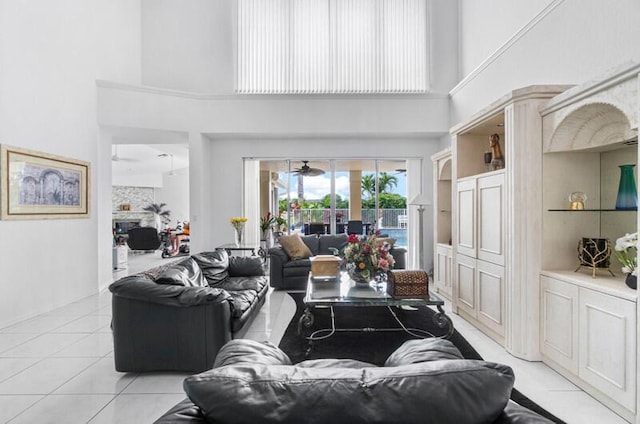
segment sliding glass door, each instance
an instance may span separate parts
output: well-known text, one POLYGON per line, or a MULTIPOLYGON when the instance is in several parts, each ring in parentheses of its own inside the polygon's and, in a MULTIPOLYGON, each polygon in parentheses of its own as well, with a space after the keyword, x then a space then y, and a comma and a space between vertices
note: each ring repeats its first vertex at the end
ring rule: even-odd
POLYGON ((406 160, 348 159, 325 159, 303 160, 290 159, 286 160, 260 160, 260 215, 265 217, 268 212, 279 219, 276 231, 297 232, 305 234, 346 233, 368 234, 378 231, 382 234, 394 238, 398 246, 407 246, 408 215, 407 208, 406 160))

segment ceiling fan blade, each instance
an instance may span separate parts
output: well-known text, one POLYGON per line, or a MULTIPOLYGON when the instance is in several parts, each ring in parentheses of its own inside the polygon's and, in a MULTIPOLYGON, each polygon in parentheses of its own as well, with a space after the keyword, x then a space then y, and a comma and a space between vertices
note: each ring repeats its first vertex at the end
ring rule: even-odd
POLYGON ((317 176, 322 175, 326 172, 322 170, 317 168, 309 168, 305 175, 308 176, 317 176))

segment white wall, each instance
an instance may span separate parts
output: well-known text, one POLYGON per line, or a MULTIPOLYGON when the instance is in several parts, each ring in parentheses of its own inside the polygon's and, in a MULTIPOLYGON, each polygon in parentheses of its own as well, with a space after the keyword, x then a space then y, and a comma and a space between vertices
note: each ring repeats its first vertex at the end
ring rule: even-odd
POLYGON ((545 7, 554 0, 530 0, 524 1, 502 0, 460 0, 459 12, 460 42, 460 77, 466 76, 511 38, 514 34, 531 21, 545 7))
MULTIPOLYGON (((197 245, 198 250, 207 250, 221 244, 233 242, 233 234, 228 219, 243 212, 242 198, 243 186, 243 158, 249 157, 266 159, 305 158, 312 160, 316 158, 367 158, 402 159, 417 158, 422 159, 422 183, 423 191, 427 198, 432 199, 432 163, 429 157, 438 150, 438 139, 425 137, 415 138, 369 138, 365 137, 354 138, 280 139, 267 141, 258 139, 212 138, 209 157, 204 158, 210 165, 209 171, 212 183, 205 194, 215 205, 208 218, 212 224, 209 233, 205 233, 205 245, 197 245)), ((428 206, 424 213, 425 233, 424 245, 426 259, 425 264, 426 269, 432 268, 433 248, 433 232, 426 230, 432 228, 432 211, 428 206)))
POLYGON ((159 171, 158 173, 141 174, 133 175, 122 175, 118 176, 114 175, 111 176, 111 182, 113 186, 125 186, 148 187, 162 187, 163 183, 163 179, 162 175, 159 171))
POLYGON ((190 220, 189 193, 189 168, 181 169, 175 171, 174 175, 169 175, 169 173, 162 173, 163 185, 155 190, 155 203, 166 203, 168 208, 171 212, 171 221, 170 226, 174 227, 177 221, 183 222, 190 220))
MULTIPOLYGON (((542 15, 536 17, 536 24, 516 37, 512 37, 505 49, 485 60, 477 71, 468 76, 451 92, 452 98, 451 118, 454 125, 514 89, 534 84, 579 84, 595 78, 612 68, 631 60, 640 61, 640 3, 636 0, 618 0, 614 2, 604 2, 600 0, 553 0, 542 15)), ((482 16, 498 14, 508 1, 491 2, 493 1, 461 0, 462 21, 472 20, 480 4, 484 9, 482 16)), ((462 52, 477 47, 475 40, 483 40, 487 29, 482 25, 461 27, 462 52)), ((517 14, 516 18, 521 21, 527 14, 517 14)), ((518 7, 523 6, 522 2, 517 2, 518 7)), ((533 6, 528 12, 533 12, 533 6)))
POLYGON ((231 94, 234 90, 234 54, 233 50, 234 32, 235 0, 142 0, 142 57, 143 85, 177 89, 186 91, 223 94, 231 94))
POLYGON ((106 235, 99 234, 99 208, 111 206, 101 204, 101 182, 105 177, 96 164, 104 153, 98 151, 98 131, 96 123, 96 93, 95 80, 99 78, 133 82, 140 82, 140 6, 138 1, 124 0, 69 0, 62 2, 35 0, 27 2, 0 0, 0 143, 27 148, 83 160, 91 163, 91 181, 90 218, 84 219, 13 221, 0 221, 0 327, 96 293, 100 279, 99 264, 106 254, 99 251, 99 238, 111 239, 108 226, 106 235))

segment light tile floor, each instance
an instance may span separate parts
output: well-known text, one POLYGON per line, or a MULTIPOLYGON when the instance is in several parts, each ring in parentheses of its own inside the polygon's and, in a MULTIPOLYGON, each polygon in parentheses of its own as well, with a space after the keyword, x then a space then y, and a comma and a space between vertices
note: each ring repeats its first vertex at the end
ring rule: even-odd
MULTIPOLYGON (((98 294, 0 330, 0 422, 21 423, 151 423, 176 403, 185 398, 182 386, 185 373, 119 373, 114 370, 112 341, 110 332, 111 298, 108 290, 98 294)), ((516 387, 527 396, 570 424, 579 423, 622 424, 626 422, 542 363, 519 360, 506 353, 501 347, 456 315, 451 315, 456 327, 486 360, 505 363, 513 367, 516 375, 516 387)), ((271 292, 263 308, 245 334, 246 338, 279 342, 295 310, 295 303, 285 292, 271 292)), ((174 259, 161 259, 159 253, 130 255, 128 269, 115 271, 112 276, 116 279, 174 259)))

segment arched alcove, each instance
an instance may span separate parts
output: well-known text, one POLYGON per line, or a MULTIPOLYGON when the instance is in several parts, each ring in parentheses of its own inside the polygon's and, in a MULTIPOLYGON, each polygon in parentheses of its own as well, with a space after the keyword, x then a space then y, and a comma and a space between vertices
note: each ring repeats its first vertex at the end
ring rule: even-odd
POLYGON ((628 140, 638 134, 631 129, 630 120, 621 109, 611 104, 603 103, 591 103, 579 107, 564 118, 555 129, 550 140, 549 151, 571 151, 599 149, 628 140))
POLYGON ((452 176, 452 162, 451 158, 447 158, 449 159, 444 160, 439 163, 438 178, 440 180, 451 180, 452 176))

